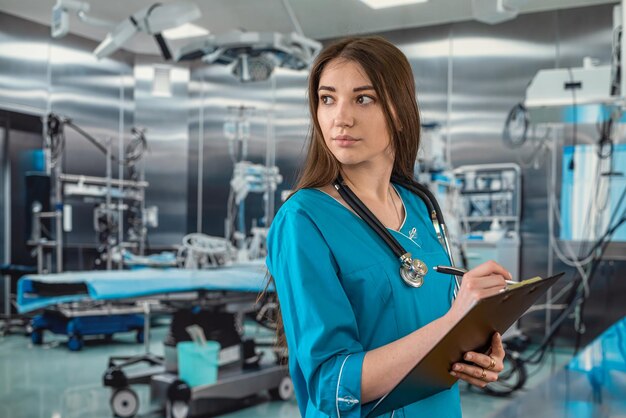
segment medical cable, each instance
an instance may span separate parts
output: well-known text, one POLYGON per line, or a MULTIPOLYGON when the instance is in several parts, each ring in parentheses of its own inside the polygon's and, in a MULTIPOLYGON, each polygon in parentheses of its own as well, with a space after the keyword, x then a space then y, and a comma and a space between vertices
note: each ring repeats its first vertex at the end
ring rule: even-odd
MULTIPOLYGON (((533 364, 537 364, 541 362, 547 348, 551 343, 555 337, 559 329, 575 308, 579 299, 584 297, 584 292, 582 288, 582 282, 575 289, 571 289, 567 308, 562 311, 560 315, 553 323, 551 329, 537 348, 530 354, 525 357, 519 359, 524 363, 533 364)), ((588 276, 591 282, 594 276, 600 261, 608 245, 611 241, 611 236, 622 224, 626 223, 626 216, 623 214, 622 218, 609 230, 605 237, 603 237, 604 241, 599 253, 595 255, 595 259, 591 266, 588 276)))

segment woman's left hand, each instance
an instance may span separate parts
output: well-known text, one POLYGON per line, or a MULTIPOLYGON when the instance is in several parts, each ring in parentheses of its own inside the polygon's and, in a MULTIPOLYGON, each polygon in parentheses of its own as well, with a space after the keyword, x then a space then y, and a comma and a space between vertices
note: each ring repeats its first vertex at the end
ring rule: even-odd
POLYGON ((460 363, 454 363, 450 372, 451 375, 483 389, 489 383, 497 380, 499 374, 503 369, 503 362, 505 354, 500 333, 495 333, 492 338, 490 353, 489 355, 472 352, 467 352, 464 356, 464 360, 474 364, 460 363))

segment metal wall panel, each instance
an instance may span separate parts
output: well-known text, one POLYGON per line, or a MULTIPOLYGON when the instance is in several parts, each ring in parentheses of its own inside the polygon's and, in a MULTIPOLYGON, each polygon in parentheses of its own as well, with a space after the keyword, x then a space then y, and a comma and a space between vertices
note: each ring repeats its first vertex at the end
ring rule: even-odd
MULTIPOLYGON (((302 149, 308 128, 308 120, 305 93, 307 73, 280 69, 275 70, 272 79, 263 82, 241 83, 230 73, 230 68, 215 66, 199 66, 192 68, 193 89, 191 93, 193 108, 190 112, 190 155, 196 155, 199 143, 203 140, 202 191, 202 232, 222 236, 224 232, 224 223, 230 180, 233 170, 233 163, 229 154, 229 144, 223 133, 223 123, 237 114, 236 108, 241 106, 253 108, 249 113, 250 129, 250 139, 248 143, 248 161, 265 164, 267 146, 276 146, 276 162, 284 178, 283 184, 279 186, 275 201, 278 207, 281 191, 292 187, 303 156, 302 149), (268 125, 273 127, 273 135, 268 130, 268 125)), ((197 230, 197 179, 198 168, 196 159, 190 159, 190 219, 188 223, 191 231, 197 230)), ((249 195, 246 201, 246 214, 248 229, 252 221, 263 216, 263 203, 260 195, 249 195)))
POLYGON ((155 205, 159 208, 159 228, 149 230, 149 246, 170 246, 181 243, 186 230, 187 205, 188 128, 188 97, 189 69, 181 65, 160 64, 157 57, 140 55, 135 58, 134 77, 136 85, 134 98, 135 102, 134 122, 138 126, 145 127, 149 150, 144 156, 145 176, 150 185, 146 192, 146 206, 155 205), (153 87, 155 65, 170 69, 171 96, 159 96, 152 93, 153 87))
MULTIPOLYGON (((8 149, 6 122, 3 118, 0 118, 0 171, 2 175, 0 178, 0 264, 7 263, 10 257, 7 250, 10 248, 10 238, 6 232, 10 227, 10 220, 8 217, 9 213, 7 212, 9 205, 7 204, 10 199, 8 195, 9 181, 10 181, 9 168, 8 164, 6 160, 6 156, 8 149)), ((6 276, 0 275, 0 312, 4 314, 8 314, 6 299, 7 289, 10 294, 10 276, 6 276)))
MULTIPOLYGON (((474 22, 466 22, 453 25, 452 65, 453 79, 451 102, 451 124, 452 162, 455 167, 467 164, 518 162, 518 151, 506 147, 502 140, 502 131, 507 114, 514 104, 523 101, 527 84, 539 69, 555 67, 557 53, 556 22, 554 13, 539 13, 528 15, 523 15, 502 25, 487 25, 474 22)), ((523 215, 521 229, 522 247, 520 257, 523 261, 520 270, 521 276, 545 275, 547 270, 547 223, 545 181, 547 173, 545 164, 538 170, 528 168, 522 171, 522 189, 523 215)))
MULTIPOLYGON (((519 162, 528 158, 529 149, 511 150, 502 143, 502 130, 508 111, 524 98, 526 86, 539 69, 567 66, 581 66, 583 56, 591 55, 606 63, 610 56, 612 6, 608 5, 523 15, 505 24, 495 25, 467 22, 383 33, 382 35, 400 47, 408 57, 414 69, 419 104, 423 122, 437 122, 449 128, 453 166, 469 164, 519 162)), ((203 112, 194 112, 190 126, 193 148, 200 133, 200 121, 204 120, 203 130, 204 148, 204 231, 219 235, 223 230, 222 223, 231 170, 221 129, 227 114, 224 110, 226 106, 244 104, 260 106, 258 98, 271 102, 273 95, 270 85, 242 85, 231 78, 226 69, 196 67, 191 78, 198 82, 194 102, 202 102, 203 112)), ((546 180, 549 173, 548 159, 542 158, 538 167, 526 166, 523 170, 523 220, 522 225, 521 276, 526 277, 538 274, 545 275, 548 269, 547 201, 546 180)), ((304 140, 309 123, 304 95, 307 77, 282 78, 276 77, 276 108, 283 106, 291 112, 279 115, 279 123, 291 126, 284 134, 277 128, 277 163, 283 173, 288 173, 285 187, 302 162, 304 140)), ((543 331, 543 311, 525 321, 525 328, 543 331)), ((593 141, 592 127, 584 126, 578 129, 579 142, 593 141)), ((605 287, 597 283, 596 294, 603 294, 605 287)), ((560 134, 571 139, 571 128, 560 134)), ((554 271, 567 269, 555 262, 554 271)), ((591 303, 590 312, 602 304, 591 303)))
POLYGON ((45 41, 49 35, 49 29, 44 26, 0 12, 0 108, 32 114, 41 114, 46 110, 48 94, 48 74, 49 44, 45 41))
MULTIPOLYGON (((75 36, 67 36, 59 40, 50 40, 50 111, 61 116, 69 118, 78 126, 104 145, 110 141, 113 155, 119 158, 119 151, 130 138, 134 106, 132 97, 134 85, 133 78, 133 58, 131 54, 119 52, 109 58, 98 60, 92 53, 97 43, 75 36)), ((67 126, 63 168, 63 173, 88 175, 102 177, 106 175, 106 156, 86 139, 67 126)), ((93 248, 98 245, 93 226, 93 203, 70 199, 67 203, 72 205, 73 219, 72 231, 65 235, 67 247, 93 248)), ((118 176, 118 163, 112 163, 112 174, 118 176)))
POLYGON ((449 55, 451 42, 449 25, 441 25, 436 27, 420 28, 412 30, 396 31, 383 34, 384 37, 399 47, 407 57, 413 69, 415 80, 418 104, 422 123, 437 123, 443 126, 447 125, 448 81, 449 55))
MULTIPOLYGON (((130 130, 138 116, 137 124, 147 126, 150 151, 146 153, 146 173, 151 185, 147 192, 147 203, 160 206, 160 227, 149 231, 149 243, 153 245, 170 245, 179 243, 186 229, 187 127, 187 93, 188 71, 183 68, 174 72, 174 101, 164 101, 151 97, 148 90, 152 81, 141 79, 145 83, 135 88, 135 55, 120 50, 106 59, 98 60, 91 53, 98 43, 72 35, 56 40, 50 37, 49 28, 5 14, 0 14, 0 108, 42 115, 50 110, 68 118, 104 144, 110 140, 116 157, 130 139, 130 130), (135 92, 140 95, 142 109, 136 109, 135 92)), ((66 138, 64 173, 104 176, 106 172, 105 157, 100 151, 70 128, 66 128, 66 138)), ((80 248, 93 248, 98 244, 93 229, 93 203, 84 204, 73 200, 73 230, 65 236, 68 246, 80 248)), ((137 56, 139 74, 148 63, 159 62, 159 57, 137 56)), ((113 175, 118 176, 118 165, 113 163, 113 175)), ((82 267, 91 267, 90 262, 81 263, 82 267)))
POLYGON ((0 117, 0 171, 2 175, 0 179, 0 264, 8 262, 9 258, 5 252, 5 250, 9 245, 7 238, 6 232, 9 227, 9 222, 7 210, 7 204, 9 200, 8 191, 9 186, 8 181, 10 180, 8 163, 6 160, 8 148, 7 133, 4 120, 0 117))
MULTIPOLYGON (((134 92, 133 55, 120 51, 108 58, 97 61, 90 52, 98 45, 94 42, 72 35, 54 41, 50 36, 48 27, 5 14, 0 14, 0 107, 27 114, 43 115, 51 111, 68 118, 101 142, 112 141, 114 153, 121 148, 128 139, 134 111, 133 96, 134 92)), ((63 169, 65 173, 105 176, 105 159, 102 153, 70 128, 66 128, 66 140, 63 169)), ((69 248, 65 261, 75 261, 81 257, 84 248, 95 248, 97 244, 93 226, 93 203, 84 203, 73 200, 73 230, 63 236, 69 248), (78 256, 71 250, 79 248, 78 256)), ((80 266, 89 268, 92 264, 79 262, 80 266)), ((115 175, 118 167, 113 165, 115 175)))
MULTIPOLYGON (((599 60, 603 64, 610 64, 611 56, 612 24, 612 9, 614 5, 607 5, 591 8, 580 8, 553 12, 558 25, 558 42, 559 46, 558 67, 581 67, 583 58, 589 56, 599 60)), ((586 331, 582 337, 583 344, 596 337, 610 325, 625 315, 626 311, 619 298, 626 293, 626 283, 623 279, 626 268, 626 262, 607 260, 601 264, 591 285, 590 297, 586 304, 584 317, 586 331)), ((590 124, 579 124, 576 129, 576 143, 595 143, 600 137, 595 123, 590 124)), ((571 145, 574 140, 573 125, 567 125, 558 134, 562 136, 561 145, 571 145)), ((557 184, 561 184, 561 163, 563 152, 561 146, 558 153, 557 184)), ((621 143, 625 141, 623 127, 615 129, 616 140, 621 143)), ((571 271, 574 270, 556 261, 554 271, 571 271)), ((565 327, 565 335, 573 335, 572 326, 565 327)), ((624 245, 621 243, 613 246, 624 254, 624 245)), ((615 167, 619 172, 625 169, 615 167)), ((586 224, 586 218, 579 221, 586 224)), ((537 219, 536 225, 542 221, 537 219)), ((580 255, 579 251, 574 254, 580 255)))

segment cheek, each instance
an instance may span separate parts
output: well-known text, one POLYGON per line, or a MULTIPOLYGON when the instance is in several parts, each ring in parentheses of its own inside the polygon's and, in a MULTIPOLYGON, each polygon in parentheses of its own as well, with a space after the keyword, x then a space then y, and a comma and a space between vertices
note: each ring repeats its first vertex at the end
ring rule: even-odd
POLYGON ((320 127, 325 140, 327 139, 330 127, 330 121, 328 116, 326 112, 320 111, 317 112, 317 117, 318 123, 320 127))
MULTIPOLYGON (((391 147, 392 143, 391 138, 391 133, 389 129, 387 129, 385 117, 380 115, 375 119, 376 123, 373 123, 373 127, 372 131, 376 131, 376 135, 379 139, 379 143, 382 148, 386 148, 391 147)), ((371 119, 374 120, 374 118, 371 119)))

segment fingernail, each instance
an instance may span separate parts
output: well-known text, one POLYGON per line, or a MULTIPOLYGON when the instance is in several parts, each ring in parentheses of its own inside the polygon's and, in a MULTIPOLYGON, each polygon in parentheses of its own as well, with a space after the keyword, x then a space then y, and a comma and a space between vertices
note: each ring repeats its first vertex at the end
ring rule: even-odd
POLYGON ((459 371, 461 370, 461 366, 457 364, 455 364, 453 368, 454 370, 459 371))
POLYGON ((450 371, 450 375, 454 377, 456 377, 456 373, 454 371, 450 371))
POLYGON ((512 281, 513 278, 512 273, 510 272, 508 272, 509 276, 512 281))
POLYGON ((473 358, 471 354, 466 354, 465 359, 469 361, 469 360, 473 360, 471 359, 473 358))

